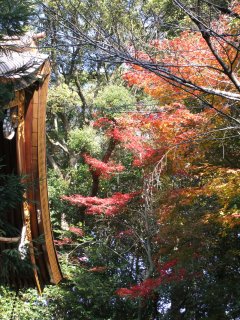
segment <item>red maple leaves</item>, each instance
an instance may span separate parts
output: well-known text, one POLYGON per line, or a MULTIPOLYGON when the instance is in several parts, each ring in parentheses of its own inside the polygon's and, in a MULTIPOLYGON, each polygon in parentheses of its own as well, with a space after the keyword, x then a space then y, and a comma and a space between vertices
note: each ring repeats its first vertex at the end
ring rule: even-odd
POLYGON ((145 297, 151 295, 155 289, 156 289, 162 284, 172 281, 180 281, 184 278, 185 274, 185 269, 174 270, 174 268, 177 264, 178 263, 177 259, 173 259, 173 260, 167 262, 161 265, 157 268, 158 270, 159 276, 158 276, 154 278, 149 278, 138 284, 130 287, 131 288, 121 288, 116 291, 116 294, 120 296, 121 297, 128 297, 132 298, 145 297))
POLYGON ((80 228, 74 226, 70 226, 72 227, 69 227, 69 231, 70 231, 80 237, 83 237, 84 235, 84 231, 80 228))
POLYGON ((113 216, 119 213, 126 205, 129 201, 135 197, 137 193, 135 192, 133 193, 126 193, 128 194, 116 193, 111 196, 112 197, 107 198, 89 197, 85 197, 81 195, 63 196, 62 199, 65 200, 69 201, 71 204, 81 206, 85 206, 86 208, 85 214, 96 215, 100 215, 102 214, 108 216, 113 216))
POLYGON ((111 177, 114 174, 118 172, 122 172, 125 169, 123 165, 119 164, 116 164, 112 161, 108 161, 107 163, 92 157, 86 154, 83 155, 83 156, 85 163, 87 163, 89 166, 91 168, 89 169, 94 171, 96 175, 101 176, 106 179, 111 177))

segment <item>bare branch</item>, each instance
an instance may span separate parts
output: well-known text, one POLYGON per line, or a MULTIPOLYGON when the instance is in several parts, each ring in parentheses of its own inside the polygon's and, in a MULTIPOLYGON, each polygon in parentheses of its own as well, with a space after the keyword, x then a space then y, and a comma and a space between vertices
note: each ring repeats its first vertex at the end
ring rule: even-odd
POLYGON ((0 237, 0 242, 9 243, 16 243, 20 241, 20 237, 10 237, 12 238, 8 237, 0 237))
POLYGON ((48 134, 46 135, 49 142, 54 146, 60 147, 65 153, 69 154, 69 151, 67 147, 62 144, 58 141, 54 141, 48 134))

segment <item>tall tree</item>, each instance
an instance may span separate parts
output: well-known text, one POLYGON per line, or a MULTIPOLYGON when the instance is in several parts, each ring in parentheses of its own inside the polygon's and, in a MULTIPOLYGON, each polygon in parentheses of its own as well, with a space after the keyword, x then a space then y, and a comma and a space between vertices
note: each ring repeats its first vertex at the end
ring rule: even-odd
MULTIPOLYGON (((234 103, 239 101, 239 81, 236 73, 239 50, 236 29, 231 27, 228 22, 233 17, 238 26, 239 17, 237 4, 219 6, 213 2, 199 1, 190 5, 180 1, 173 1, 174 5, 181 10, 189 20, 189 24, 176 24, 177 31, 182 28, 190 29, 189 37, 193 36, 197 38, 202 50, 206 50, 206 54, 212 58, 203 60, 200 65, 192 65, 190 61, 180 60, 181 52, 176 43, 174 51, 178 58, 178 61, 165 61, 164 54, 169 48, 164 45, 164 33, 159 33, 165 24, 164 18, 156 22, 153 18, 157 12, 146 10, 144 6, 137 14, 138 1, 132 2, 130 6, 123 2, 118 5, 118 13, 121 9, 124 14, 114 19, 114 24, 103 18, 104 13, 99 5, 94 11, 99 13, 90 15, 83 13, 73 4, 66 6, 61 2, 55 2, 57 10, 45 7, 52 16, 56 15, 62 22, 63 28, 74 34, 74 39, 83 45, 87 45, 97 49, 90 58, 99 61, 113 61, 117 63, 128 63, 138 66, 155 74, 165 81, 192 94, 202 97, 203 93, 210 97, 224 97, 234 103), (217 87, 211 83, 210 84, 202 83, 184 73, 187 64, 193 71, 196 67, 198 75, 203 69, 211 69, 214 73, 219 73, 230 86, 228 90, 217 87), (67 21, 61 12, 72 12, 76 13, 76 18, 89 26, 91 32, 86 32, 71 21, 67 21), (224 12, 217 25, 214 21, 214 17, 218 17, 224 12), (145 54, 139 54, 140 50, 145 54), (161 51, 163 55, 159 55, 161 51)), ((107 14, 114 16, 111 4, 106 10, 107 14)), ((211 102, 206 101, 211 108, 211 102)))
MULTIPOLYGON (((45 317, 97 319, 223 319, 234 320, 239 316, 239 243, 239 180, 238 87, 238 31, 239 24, 237 3, 227 6, 226 1, 203 1, 173 1, 178 7, 176 13, 171 1, 119 1, 83 2, 47 1, 44 8, 51 36, 47 43, 51 45, 54 68, 53 88, 50 95, 48 117, 49 162, 56 171, 50 170, 50 188, 52 212, 57 236, 56 242, 68 280, 58 289, 48 289, 46 296, 45 317), (108 86, 104 85, 120 76, 113 64, 127 62, 124 66, 124 80, 132 89, 123 88, 122 82, 108 86), (146 106, 144 93, 154 99, 146 106), (135 98, 131 99, 131 92, 137 93, 135 98), (61 48, 66 48, 61 57, 61 48), (65 200, 58 201, 63 194, 65 200)), ((28 295, 23 296, 31 305, 38 304, 39 315, 43 313, 44 301, 39 298, 32 301, 28 295)), ((30 319, 37 315, 25 310, 30 319)))
POLYGON ((33 1, 29 0, 25 1, 19 0, 14 1, 12 0, 1 0, 0 25, 0 36, 2 37, 3 35, 14 36, 21 34, 25 31, 28 24, 30 18, 33 14, 33 1))

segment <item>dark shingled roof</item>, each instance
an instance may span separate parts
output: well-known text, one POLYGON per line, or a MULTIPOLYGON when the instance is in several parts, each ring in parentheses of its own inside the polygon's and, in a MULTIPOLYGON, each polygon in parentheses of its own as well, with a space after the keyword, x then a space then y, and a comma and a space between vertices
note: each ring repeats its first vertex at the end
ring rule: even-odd
POLYGON ((7 81, 11 81, 14 85, 15 90, 19 90, 24 88, 39 79, 37 75, 39 70, 43 64, 48 58, 48 55, 39 53, 36 47, 34 40, 33 35, 26 35, 20 38, 15 37, 11 38, 6 38, 1 41, 0 45, 1 49, 0 56, 0 80, 7 81))

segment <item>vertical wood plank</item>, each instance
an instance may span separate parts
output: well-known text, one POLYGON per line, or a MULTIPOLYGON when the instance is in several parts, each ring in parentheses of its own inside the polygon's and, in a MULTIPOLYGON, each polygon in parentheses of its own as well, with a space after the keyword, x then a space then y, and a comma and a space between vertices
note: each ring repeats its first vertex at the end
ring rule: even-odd
MULTIPOLYGON (((45 80, 43 84, 39 87, 39 97, 38 120, 38 162, 39 182, 40 200, 42 223, 45 239, 45 243, 46 251, 49 263, 49 270, 52 283, 58 283, 62 278, 62 276, 59 265, 53 240, 52 230, 51 226, 49 209, 48 198, 47 183, 46 160, 46 103, 48 86, 49 78, 49 73, 45 80)), ((43 68, 43 72, 47 72, 50 68, 49 61, 45 65, 45 71, 43 68)))

